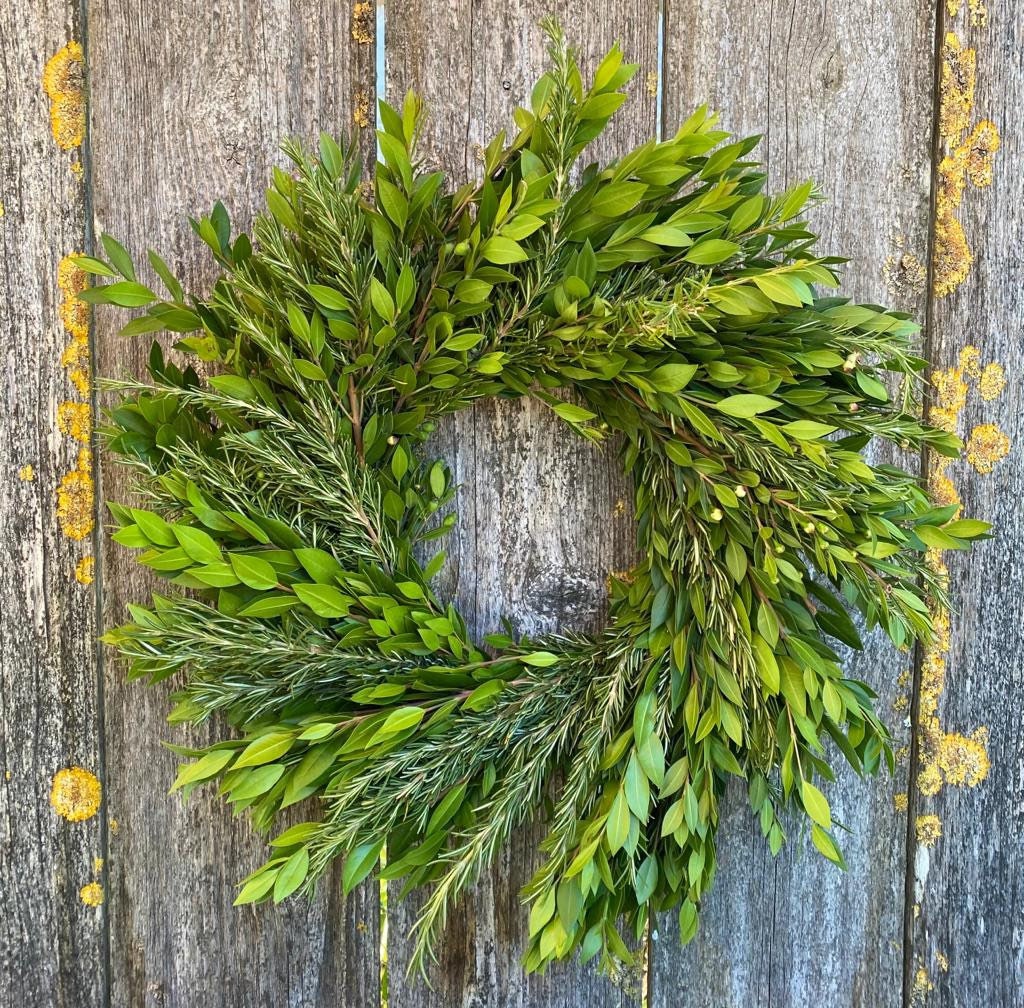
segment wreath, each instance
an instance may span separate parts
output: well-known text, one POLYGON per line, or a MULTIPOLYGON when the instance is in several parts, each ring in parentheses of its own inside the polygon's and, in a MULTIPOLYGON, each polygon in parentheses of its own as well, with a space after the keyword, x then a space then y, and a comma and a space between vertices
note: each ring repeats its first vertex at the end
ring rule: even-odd
POLYGON ((988 528, 930 504, 916 474, 864 457, 871 438, 956 457, 958 439, 921 422, 914 407, 918 328, 906 315, 828 295, 840 260, 818 256, 801 212, 815 196, 810 182, 773 197, 751 152, 759 138, 732 140, 701 107, 667 141, 650 141, 605 166, 577 162, 627 96, 621 91, 637 70, 613 47, 587 86, 558 26, 549 21, 550 66, 515 117, 515 138, 499 133, 484 151, 483 178, 451 191, 415 157, 422 107, 411 93, 400 110, 380 103, 379 161, 372 183, 363 182, 356 144, 321 137, 316 155, 286 143, 294 172, 277 169, 251 236, 233 234, 223 205, 192 224, 223 270, 210 295, 189 297, 157 254, 148 257, 169 296, 141 284, 125 248, 104 234, 105 257, 77 260, 103 282, 82 293, 85 301, 147 309, 124 333, 172 332, 212 377, 168 358, 154 342, 147 381, 116 381, 106 446, 135 471, 145 507, 110 504, 118 541, 177 589, 130 609, 132 622, 105 635, 129 659, 131 677, 180 682, 171 721, 196 723, 223 714, 234 733, 209 747, 189 750, 174 786, 186 793, 208 781, 261 830, 271 830, 282 810, 311 797, 318 817, 274 836, 270 860, 244 881, 236 902, 278 901, 312 886, 341 857, 346 892, 370 875, 430 888, 417 925, 416 966, 426 965, 453 903, 529 818, 545 816, 544 862, 523 892, 530 904, 527 970, 577 953, 610 969, 631 958, 628 932, 640 937, 652 913, 676 909, 684 942, 695 934, 699 904, 715 876, 719 800, 729 776, 745 780, 751 808, 774 854, 795 820, 827 859, 843 864, 822 782, 832 780, 826 744, 863 775, 894 759, 868 685, 844 676, 835 644, 862 647, 852 613, 905 648, 931 634, 930 606, 944 605, 942 586, 925 560, 928 548, 964 548, 988 528), (639 563, 610 584, 610 617, 602 633, 519 638, 509 629, 474 642, 460 613, 431 587, 445 557, 428 546, 454 525, 452 473, 429 453, 435 423, 486 397, 537 398, 582 437, 616 446, 634 486, 639 563))

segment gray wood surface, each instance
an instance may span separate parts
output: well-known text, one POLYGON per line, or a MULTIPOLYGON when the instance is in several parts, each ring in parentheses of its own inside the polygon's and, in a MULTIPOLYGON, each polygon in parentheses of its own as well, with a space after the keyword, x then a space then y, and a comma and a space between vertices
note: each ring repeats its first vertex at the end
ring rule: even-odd
MULTIPOLYGON (((462 487, 458 500, 459 522, 448 543, 450 585, 458 605, 477 634, 499 628, 502 615, 525 633, 559 628, 595 629, 602 623, 607 573, 628 568, 635 542, 626 506, 631 498, 613 450, 598 452, 558 424, 546 407, 514 402, 482 405, 454 418, 437 440, 462 487)), ((590 157, 611 157, 653 135, 656 123, 655 96, 646 79, 657 70, 657 12, 655 3, 634 0, 611 7, 597 2, 523 3, 511 13, 506 3, 402 0, 387 4, 387 92, 396 101, 410 86, 425 96, 432 113, 424 134, 424 153, 459 180, 480 174, 476 150, 510 122, 514 106, 527 103, 534 82, 544 66, 544 42, 536 22, 547 11, 560 16, 589 71, 618 37, 629 60, 640 64, 627 109, 590 157)), ((630 1003, 629 989, 638 992, 643 976, 623 977, 618 987, 575 964, 551 970, 545 977, 524 977, 519 961, 526 939, 526 913, 517 893, 539 862, 536 847, 544 832, 534 826, 515 841, 496 870, 452 916, 430 990, 404 974, 411 948, 405 937, 415 917, 416 901, 390 909, 389 946, 391 1004, 403 1008, 426 1006, 586 1006, 630 1003)))
MULTIPOLYGON (((155 245, 184 279, 204 286, 214 273, 186 219, 220 197, 241 227, 262 202, 270 165, 283 162, 276 148, 290 134, 313 138, 320 129, 348 133, 357 93, 373 87, 373 44, 353 39, 350 4, 295 3, 139 4, 126 0, 95 0, 90 9, 89 31, 92 90, 93 201, 97 228, 116 234, 142 263, 147 242, 155 245)), ((175 757, 155 744, 158 738, 206 743, 208 734, 167 727, 168 691, 127 684, 117 661, 108 662, 105 703, 108 802, 119 829, 110 836, 111 1005, 204 1007, 376 1005, 379 991, 377 892, 370 886, 344 902, 335 876, 310 906, 296 900, 281 909, 232 909, 236 881, 263 861, 266 847, 245 819, 236 819, 213 794, 196 794, 187 806, 166 792, 174 776, 175 757)), ((124 601, 146 597, 148 585, 128 551, 108 543, 103 615, 108 626, 121 620, 124 601)), ((141 371, 150 344, 144 339, 128 342, 115 335, 113 315, 102 314, 96 326, 100 368, 109 376, 141 371)), ((103 471, 105 495, 119 498, 124 492, 123 475, 111 466, 103 471)))
MULTIPOLYGON (((955 608, 937 715, 942 746, 943 786, 939 792, 922 776, 912 814, 937 818, 943 835, 931 846, 917 845, 910 987, 914 1002, 930 1006, 1019 1005, 1024 994, 1024 740, 1020 711, 1024 702, 1024 561, 1022 557, 1024 474, 1019 450, 1024 436, 1020 377, 1024 369, 1024 300, 1020 285, 1024 231, 1023 123, 1019 112, 1024 98, 1024 22, 1012 3, 991 4, 987 25, 972 24, 968 9, 942 26, 957 35, 964 50, 975 49, 976 85, 963 136, 987 119, 1001 131, 1001 146, 992 160, 991 186, 967 183, 957 214, 975 261, 954 293, 933 302, 932 360, 943 370, 965 365, 966 401, 955 423, 978 467, 964 460, 946 470, 967 515, 994 522, 996 538, 965 556, 944 554, 955 608), (988 774, 977 782, 978 752, 961 739, 978 741, 977 730, 987 733, 988 774), (1007 384, 1000 393, 1000 372, 990 365, 1002 366, 1007 384)), ((964 139, 955 132, 940 138, 942 156, 954 152, 964 139)), ((983 183, 984 172, 971 171, 983 183)))
POLYGON ((49 104, 41 84, 46 61, 77 34, 75 4, 52 0, 20 9, 8 4, 0 8, 0 94, 0 255, 0 367, 3 407, 0 417, 0 693, 0 881, 4 908, 0 916, 0 1004, 73 1007, 103 1003, 105 982, 104 908, 84 905, 78 891, 95 878, 93 860, 103 854, 100 814, 73 823, 58 816, 48 801, 55 772, 73 766, 100 772, 99 719, 94 637, 96 604, 94 587, 75 581, 75 565, 93 550, 87 526, 71 529, 83 539, 66 537, 56 516, 57 491, 65 476, 76 469, 82 444, 57 430, 58 404, 81 398, 60 361, 71 338, 61 321, 57 266, 64 255, 82 248, 84 236, 83 188, 71 167, 79 151, 58 148, 50 129, 49 104))
MULTIPOLYGON (((884 4, 827 5, 789 0, 766 7, 738 1, 670 0, 666 21, 665 134, 702 100, 722 110, 725 129, 765 135, 755 154, 765 162, 773 191, 814 177, 829 201, 810 216, 826 251, 853 259, 844 269, 844 293, 868 302, 892 304, 924 318, 924 267, 928 247, 933 21, 927 6, 908 0, 884 4)), ((845 874, 819 856, 807 839, 795 836, 776 860, 769 853, 741 789, 734 791, 720 830, 720 870, 695 942, 680 954, 674 918, 662 922, 654 955, 651 1004, 663 1008, 747 1008, 753 1006, 824 1004, 888 1007, 902 1004, 906 816, 894 809, 894 796, 907 790, 907 759, 902 759, 894 777, 865 782, 846 770, 828 790, 837 818, 853 830, 841 839, 850 870, 845 874)), ((908 701, 909 656, 898 654, 880 634, 847 667, 879 691, 878 711, 894 730, 897 747, 909 745, 908 701)))
MULTIPOLYGON (((1019 375, 1024 365, 1022 294, 1024 26, 1009 1, 920 4, 910 0, 848 5, 732 0, 526 0, 386 0, 386 65, 375 66, 375 6, 349 0, 85 1, 44 0, 0 8, 0 244, 0 341, 5 411, 0 419, 0 772, 0 1005, 80 1008, 379 1007, 382 942, 377 884, 343 899, 335 876, 311 905, 233 910, 234 881, 262 860, 262 839, 211 795, 167 796, 175 759, 155 743, 213 737, 166 726, 167 692, 124 683, 122 667, 94 646, 98 615, 111 626, 150 586, 127 552, 82 528, 67 536, 55 511, 59 486, 78 466, 90 470, 59 406, 89 401, 65 353, 72 336, 61 320, 60 259, 87 244, 91 227, 120 236, 140 261, 152 243, 187 281, 203 287, 214 275, 185 219, 221 197, 239 225, 248 223, 285 136, 347 131, 354 118, 371 124, 377 82, 394 101, 413 86, 433 110, 422 142, 427 161, 462 179, 479 173, 478 150, 526 98, 544 60, 538 17, 556 12, 590 68, 616 38, 640 68, 629 105, 595 154, 606 158, 651 136, 661 118, 667 134, 703 99, 722 109, 725 128, 766 134, 760 149, 773 190, 814 176, 829 199, 813 216, 827 250, 851 256, 844 289, 859 299, 893 304, 929 321, 926 343, 939 369, 933 414, 969 440, 971 458, 943 469, 937 489, 962 501, 966 515, 996 521, 998 537, 964 556, 944 556, 956 608, 947 642, 913 660, 875 638, 850 667, 880 690, 879 708, 906 750, 894 778, 864 783, 846 772, 829 791, 834 813, 850 827, 843 875, 798 838, 772 860, 738 792, 725 804, 718 877, 696 942, 680 952, 672 918, 657 922, 647 973, 611 982, 573 963, 527 979, 519 966, 526 925, 518 890, 536 864, 541 828, 529 827, 452 917, 429 987, 404 975, 418 902, 390 902, 385 943, 391 1008, 626 1008, 646 988, 649 1008, 801 1008, 808 1004, 877 1008, 1017 1008, 1024 985, 1024 734, 1024 640, 1019 375), (86 44, 92 132, 81 149, 56 144, 41 79, 47 59, 71 38, 86 44), (106 807, 81 823, 59 818, 48 800, 54 772, 77 765, 101 777, 106 807), (949 296, 930 296, 926 268, 936 234, 940 262, 957 261, 956 219, 974 258, 949 296), (962 44, 946 88, 962 90, 961 116, 941 115, 941 60, 946 31, 962 44), (941 200, 952 154, 972 174, 952 210, 941 200), (990 160, 983 131, 965 140, 984 119, 999 126, 1003 146, 990 160), (95 880, 105 888, 103 905, 87 907, 78 891, 95 880), (76 565, 96 553, 95 583, 76 580, 76 565)), ((533 404, 488 403, 454 418, 435 438, 460 483, 459 524, 447 542, 446 586, 478 634, 508 618, 524 632, 601 625, 607 573, 628 567, 635 544, 625 485, 614 454, 582 443, 533 404)), ((98 370, 113 377, 140 371, 149 344, 118 339, 113 316, 99 312, 91 337, 98 370)), ((99 495, 124 497, 124 476, 103 466, 99 495)))

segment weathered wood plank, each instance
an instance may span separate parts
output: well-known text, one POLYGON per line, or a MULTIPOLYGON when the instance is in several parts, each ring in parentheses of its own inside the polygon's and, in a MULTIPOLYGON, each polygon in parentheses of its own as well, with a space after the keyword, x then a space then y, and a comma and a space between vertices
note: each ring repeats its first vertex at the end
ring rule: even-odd
MULTIPOLYGON (((666 9, 665 133, 703 99, 722 110, 725 129, 765 135, 756 153, 766 163, 772 190, 815 177, 830 201, 812 217, 827 250, 853 257, 845 272, 845 291, 858 299, 892 304, 923 317, 929 193, 933 16, 927 6, 904 0, 882 5, 824 5, 788 0, 767 7, 740 2, 672 0, 666 9)), ((741 1008, 751 1005, 827 1004, 892 1006, 900 1004, 902 990, 906 820, 894 807, 894 794, 906 792, 907 763, 903 759, 894 779, 865 783, 846 771, 828 791, 836 816, 853 830, 843 843, 850 870, 841 874, 798 837, 776 861, 770 856, 739 788, 730 797, 720 830, 719 873, 694 944, 679 953, 674 919, 663 921, 653 959, 651 1006, 741 1008)), ((879 710, 895 732, 897 746, 906 746, 909 661, 876 636, 850 668, 880 691, 879 710)))
POLYGON ((54 773, 74 765, 99 774, 101 761, 95 644, 95 587, 78 564, 93 553, 89 426, 76 424, 88 411, 88 335, 80 317, 68 314, 57 274, 62 257, 83 248, 85 214, 81 178, 70 166, 80 164, 81 122, 80 62, 68 48, 51 68, 50 91, 62 100, 55 120, 64 149, 56 142, 42 81, 47 60, 78 35, 77 4, 49 0, 24 8, 9 3, 0 10, 0 92, 5 96, 0 111, 0 348, 4 406, 0 420, 0 545, 4 558, 0 573, 0 879, 5 908, 0 920, 0 1002, 12 1005, 89 1006, 102 1004, 106 982, 104 907, 85 905, 79 891, 98 877, 94 860, 103 856, 102 818, 84 790, 66 795, 74 820, 60 818, 49 801, 54 773), (64 522, 57 515, 58 490, 65 490, 64 522), (66 369, 61 360, 70 344, 73 350, 66 369))
MULTIPOLYGON (((302 2, 140 5, 125 0, 94 0, 89 10, 96 227, 117 234, 142 261, 147 244, 155 245, 184 279, 206 285, 213 271, 187 224, 186 215, 220 198, 243 227, 259 203, 280 142, 292 133, 312 138, 319 129, 347 133, 355 116, 372 108, 373 68, 372 7, 362 4, 302 2)), ((167 729, 167 692, 124 683, 120 665, 111 660, 106 682, 107 776, 110 814, 119 824, 111 835, 110 892, 112 1003, 121 1005, 248 1006, 377 1005, 379 998, 378 893, 370 886, 345 902, 335 875, 311 906, 298 899, 280 908, 235 910, 231 905, 237 880, 263 860, 266 847, 245 820, 232 821, 229 810, 211 794, 198 794, 187 807, 167 794, 175 759, 156 744, 162 736, 208 742, 204 734, 167 729)), ((109 626, 121 620, 124 601, 146 597, 149 585, 129 553, 107 544, 104 619, 109 626)), ((126 342, 114 334, 117 321, 105 313, 99 321, 100 369, 113 377, 141 370, 149 341, 126 342)), ((104 491, 115 499, 126 491, 123 474, 104 468, 104 491)))
MULTIPOLYGON (((547 410, 526 403, 484 404, 455 418, 437 438, 462 487, 458 500, 459 524, 447 543, 451 594, 476 633, 494 630, 505 615, 521 630, 535 633, 561 627, 596 629, 602 620, 606 575, 628 567, 635 544, 632 525, 621 503, 631 499, 613 451, 601 454, 558 426, 547 410)), ((594 155, 607 158, 652 136, 656 125, 654 94, 646 78, 657 71, 657 5, 641 0, 630 0, 615 7, 588 2, 520 4, 511 11, 504 4, 466 0, 395 0, 387 5, 387 90, 393 101, 411 87, 424 96, 432 112, 422 142, 426 158, 459 179, 479 174, 476 152, 500 127, 510 125, 513 107, 527 103, 532 85, 544 66, 544 41, 535 21, 549 10, 559 16, 590 69, 618 37, 630 61, 641 64, 631 101, 594 155)), ((416 900, 389 908, 389 963, 391 1003, 406 1008, 425 1006, 603 1006, 630 1002, 630 994, 574 964, 550 971, 546 977, 524 977, 519 961, 526 940, 526 916, 517 892, 538 863, 535 846, 544 833, 533 826, 507 851, 493 875, 483 880, 450 921, 432 978, 433 991, 404 974, 411 948, 407 935, 416 915, 416 900)))
POLYGON ((974 15, 975 4, 946 19, 941 36, 948 73, 940 83, 940 170, 937 180, 935 288, 952 292, 933 301, 932 358, 937 364, 934 419, 953 428, 968 442, 968 458, 931 477, 937 495, 962 502, 964 515, 994 522, 996 538, 964 555, 944 554, 954 608, 949 637, 925 656, 920 697, 921 757, 912 807, 918 833, 909 984, 911 1002, 933 1006, 1019 1004, 1024 990, 1024 849, 1020 840, 1024 829, 1024 741, 1020 713, 1024 697, 1024 606, 1022 553, 1024 473, 1019 452, 1024 430, 1020 377, 1024 368, 1024 300, 1020 284, 1024 194, 1024 128, 1019 111, 1024 100, 1024 25, 1014 4, 991 4, 987 24, 974 15), (996 129, 1002 132, 1001 145, 992 157, 996 129))

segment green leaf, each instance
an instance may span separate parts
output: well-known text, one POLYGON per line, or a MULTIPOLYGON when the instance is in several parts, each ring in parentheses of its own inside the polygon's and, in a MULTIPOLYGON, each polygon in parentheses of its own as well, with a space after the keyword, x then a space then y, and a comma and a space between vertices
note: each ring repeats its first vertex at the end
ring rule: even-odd
POLYGON ((552 411, 562 419, 570 423, 577 424, 584 423, 595 418, 596 414, 585 408, 572 403, 559 403, 552 406, 552 411))
POLYGON ((100 293, 103 301, 122 307, 141 307, 151 303, 157 299, 156 294, 146 286, 132 281, 120 281, 115 283, 89 289, 100 293))
POLYGON ((629 807, 624 791, 620 786, 617 792, 607 819, 605 830, 609 852, 615 854, 625 843, 628 836, 631 818, 629 807))
POLYGON ((666 364, 654 369, 648 377, 653 386, 660 391, 668 393, 679 392, 688 385, 698 369, 698 365, 686 364, 666 364))
POLYGON ((836 431, 837 427, 810 420, 800 420, 784 424, 781 429, 784 433, 798 440, 808 441, 822 438, 836 431))
POLYGON ((767 412, 780 406, 781 402, 762 395, 745 393, 730 396, 713 405, 720 411, 731 417, 745 419, 767 412))
POLYGON ((296 596, 299 601, 309 607, 316 615, 326 618, 337 618, 347 615, 352 604, 352 599, 333 586, 324 584, 307 584, 297 583, 293 587, 296 596))
POLYGON ((111 265, 123 276, 130 281, 134 281, 136 277, 131 257, 122 244, 111 235, 104 232, 101 236, 101 242, 111 265))
POLYGON ((320 549, 302 547, 294 549, 294 554, 309 576, 316 582, 322 584, 333 584, 336 578, 343 573, 343 568, 333 555, 320 549))
POLYGON ((186 764, 181 767, 171 788, 171 793, 187 785, 199 783, 217 776, 228 766, 237 754, 237 750, 230 748, 211 751, 195 762, 186 764))
POLYGON ((215 541, 204 531, 193 526, 179 525, 174 525, 173 530, 175 537, 182 548, 195 562, 203 564, 211 564, 222 560, 221 550, 215 541))
POLYGON ((520 660, 525 664, 537 667, 548 667, 558 663, 559 657, 555 654, 548 651, 538 651, 520 656, 520 660))
POLYGON ((381 738, 400 733, 416 726, 421 722, 426 712, 422 707, 409 706, 396 709, 389 714, 376 734, 381 738))
POLYGON ((266 590, 276 588, 278 584, 278 577, 276 571, 270 563, 255 556, 242 554, 229 554, 229 560, 232 568, 240 581, 249 587, 258 590, 266 590))
POLYGON ((309 871, 309 853, 307 847, 301 847, 291 855, 284 865, 279 869, 273 890, 273 898, 275 905, 294 893, 304 881, 309 871))
POLYGON ((357 885, 365 879, 379 862, 380 853, 385 843, 381 841, 364 843, 355 847, 346 858, 342 873, 343 891, 346 896, 352 892, 357 885))
POLYGON ((257 618, 272 618, 283 614, 300 604, 300 600, 292 595, 283 594, 265 595, 240 610, 238 616, 257 618))
POLYGON ((235 764, 234 769, 249 766, 257 766, 272 762, 289 751, 294 741, 292 733, 288 732, 274 732, 258 738, 247 746, 235 764))
POLYGON ((829 804, 824 795, 810 781, 804 780, 801 785, 801 796, 804 809, 812 820, 824 829, 831 829, 832 822, 829 804))
POLYGON ((812 841, 817 850, 829 860, 846 870, 846 863, 840 850, 832 836, 819 825, 813 825, 811 832, 812 841))
POLYGON ((486 241, 480 250, 483 257, 490 262, 501 265, 512 264, 528 260, 529 256, 518 243, 508 238, 500 236, 494 236, 486 241))
POLYGON ((685 261, 698 265, 716 265, 721 263, 733 256, 739 251, 740 246, 735 243, 721 239, 707 239, 691 247, 684 257, 685 261))
POLYGON ((257 902, 269 893, 274 886, 277 873, 277 868, 264 867, 244 884, 233 903, 236 906, 257 902))
POLYGON ((331 311, 346 311, 350 306, 348 299, 339 291, 335 288, 320 284, 311 284, 306 287, 307 291, 318 304, 331 311))

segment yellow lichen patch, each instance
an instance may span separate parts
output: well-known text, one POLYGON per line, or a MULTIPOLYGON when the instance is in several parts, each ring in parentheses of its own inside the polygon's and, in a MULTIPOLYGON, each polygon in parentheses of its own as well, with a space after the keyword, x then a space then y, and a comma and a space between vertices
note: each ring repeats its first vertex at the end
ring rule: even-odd
POLYGON ((898 793, 894 795, 894 806, 897 812, 906 812, 908 809, 908 795, 905 793, 898 793))
POLYGON ((931 814, 917 816, 915 823, 916 841, 926 847, 932 847, 942 836, 942 825, 938 816, 931 814))
POLYGON ((111 834, 115 834, 119 831, 119 821, 115 818, 111 818, 108 822, 108 828, 111 834))
POLYGON ((976 187, 983 188, 990 186, 993 179, 993 169, 994 155, 999 149, 1001 141, 998 129, 990 120, 982 120, 976 124, 967 137, 958 148, 958 154, 963 161, 967 179, 976 187))
POLYGON ((94 485, 91 471, 92 463, 92 453, 87 447, 80 448, 77 467, 63 477, 57 491, 57 504, 56 511, 59 524, 65 535, 76 541, 84 539, 92 532, 94 525, 94 485))
POLYGON ((52 134, 59 147, 67 151, 81 145, 85 128, 85 104, 83 88, 83 55, 81 46, 78 42, 70 41, 49 59, 45 66, 42 80, 43 88, 50 101, 50 118, 52 134))
POLYGON ((18 471, 18 479, 24 482, 31 482, 35 479, 34 465, 28 464, 21 467, 18 471))
POLYGON ((59 404, 57 410, 57 421, 58 429, 64 434, 84 444, 88 444, 91 437, 91 411, 89 403, 81 402, 66 401, 59 404))
POLYGON ((937 209, 934 242, 933 265, 934 272, 933 287, 936 297, 944 297, 957 289, 966 279, 973 264, 973 257, 961 223, 949 210, 944 213, 937 209))
POLYGON ((658 92, 659 79, 657 71, 652 71, 647 74, 645 85, 645 89, 648 95, 652 97, 656 96, 658 92))
POLYGON ((76 566, 74 575, 77 582, 84 585, 89 585, 93 583, 94 579, 94 557, 90 555, 82 558, 76 566))
POLYGON ((103 903, 104 897, 104 891, 102 886, 97 882, 92 882, 85 885, 80 889, 79 894, 82 901, 85 905, 92 907, 98 907, 103 903))
POLYGON ((626 517, 627 509, 625 500, 619 499, 615 503, 613 509, 613 517, 618 518, 626 517))
POLYGON ((373 6, 368 2, 358 2, 353 5, 351 19, 351 36, 358 44, 370 44, 373 40, 373 6))
POLYGON ((991 185, 993 175, 993 158, 1000 145, 999 130, 990 120, 981 120, 971 127, 976 81, 976 50, 962 46, 955 33, 948 33, 945 38, 940 89, 939 132, 947 150, 938 167, 935 212, 935 236, 933 264, 935 294, 940 297, 952 293, 966 278, 973 263, 973 257, 962 224, 956 216, 968 181, 979 188, 991 185))
POLYGON ((939 130, 945 140, 958 139, 968 127, 974 100, 976 81, 976 50, 963 47, 957 35, 951 32, 946 34, 942 52, 942 66, 940 88, 939 130))
MULTIPOLYGON (((967 0, 967 5, 971 25, 975 27, 984 27, 987 23, 988 12, 984 0, 967 0)), ((954 18, 959 14, 963 7, 963 0, 947 0, 946 6, 949 17, 954 18)))
POLYGON ((978 390, 982 398, 987 401, 992 401, 998 398, 1006 387, 1007 382, 1005 374, 1005 370, 1001 364, 993 362, 986 365, 978 381, 978 390))
POLYGON ((94 816, 100 807, 101 795, 101 785, 95 774, 81 767, 74 766, 58 770, 53 779, 50 797, 50 802, 57 814, 72 822, 84 821, 94 816))
POLYGON ((93 869, 94 873, 98 875, 103 870, 105 862, 103 857, 95 856, 93 862, 93 869))
POLYGON ((911 991, 912 1003, 920 1003, 927 994, 932 991, 934 986, 925 968, 921 965, 915 972, 911 991))
POLYGON ((994 424, 980 424, 973 428, 966 444, 965 456, 969 464, 979 473, 986 474, 992 471, 996 462, 1003 458, 1010 452, 1010 438, 994 424))
POLYGON ((370 94, 365 90, 359 90, 355 96, 355 101, 353 111, 353 120, 356 126, 362 129, 370 126, 370 94))
POLYGON ((72 253, 61 259, 58 265, 57 276, 57 285, 64 298, 59 310, 63 325, 74 340, 85 342, 88 338, 88 306, 76 296, 88 286, 87 274, 73 261, 78 253, 72 253))
POLYGON ((935 955, 936 964, 942 972, 948 972, 949 966, 949 961, 947 956, 941 951, 937 951, 935 955))

